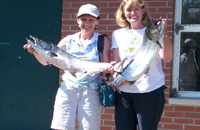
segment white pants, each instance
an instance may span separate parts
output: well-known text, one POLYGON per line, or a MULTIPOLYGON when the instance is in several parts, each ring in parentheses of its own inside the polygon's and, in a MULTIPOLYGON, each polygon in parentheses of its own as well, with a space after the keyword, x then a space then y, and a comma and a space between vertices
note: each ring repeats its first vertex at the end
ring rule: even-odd
POLYGON ((93 90, 89 89, 89 90, 78 88, 74 88, 65 84, 66 83, 62 81, 61 86, 58 90, 54 106, 54 111, 52 123, 51 128, 53 129, 72 130, 76 130, 75 128, 76 122, 76 118, 77 116, 78 126, 78 130, 100 130, 100 124, 101 114, 102 108, 99 99, 99 95, 98 90, 93 90))

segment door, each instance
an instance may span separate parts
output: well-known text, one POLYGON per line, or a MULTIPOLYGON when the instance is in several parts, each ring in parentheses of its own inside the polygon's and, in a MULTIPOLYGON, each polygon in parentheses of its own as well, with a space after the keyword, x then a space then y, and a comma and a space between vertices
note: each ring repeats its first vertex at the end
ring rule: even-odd
POLYGON ((48 1, 36 0, 1 0, 0 7, 0 130, 46 130, 50 129, 51 120, 52 118, 53 108, 56 92, 59 86, 59 69, 53 66, 50 67, 41 65, 34 57, 34 56, 23 49, 23 45, 26 44, 26 39, 31 35, 43 38, 57 44, 61 37, 62 0, 52 0, 48 1))

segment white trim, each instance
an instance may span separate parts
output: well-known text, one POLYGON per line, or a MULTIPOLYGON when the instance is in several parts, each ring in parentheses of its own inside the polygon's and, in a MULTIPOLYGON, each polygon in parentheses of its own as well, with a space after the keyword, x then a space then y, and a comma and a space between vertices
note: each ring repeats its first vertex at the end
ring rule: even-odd
POLYGON ((168 102, 169 100, 169 104, 177 106, 194 106, 199 107, 200 105, 200 98, 185 98, 181 97, 183 98, 169 98, 168 102))
MULTIPOLYGON (((200 32, 200 24, 181 24, 182 10, 182 1, 184 0, 176 0, 175 3, 175 9, 174 28, 175 30, 176 28, 176 23, 178 23, 184 28, 181 30, 179 30, 178 35, 174 29, 174 52, 173 62, 172 77, 172 93, 173 91, 172 95, 179 97, 185 97, 187 100, 190 96, 191 97, 195 98, 199 97, 200 99, 200 92, 194 91, 188 91, 184 92, 182 91, 178 91, 179 83, 179 67, 180 55, 181 33, 184 32, 200 32)), ((178 102, 176 97, 176 100, 171 100, 171 98, 170 97, 170 101, 172 104, 176 104, 176 102, 178 106, 179 102, 181 104, 179 100, 178 102)), ((189 105, 191 100, 188 100, 187 101, 189 105)), ((185 100, 183 104, 187 104, 185 100)), ((200 102, 197 103, 199 106, 200 102)), ((193 104, 193 102, 190 103, 193 104)), ((182 103, 182 100, 181 101, 182 103)))

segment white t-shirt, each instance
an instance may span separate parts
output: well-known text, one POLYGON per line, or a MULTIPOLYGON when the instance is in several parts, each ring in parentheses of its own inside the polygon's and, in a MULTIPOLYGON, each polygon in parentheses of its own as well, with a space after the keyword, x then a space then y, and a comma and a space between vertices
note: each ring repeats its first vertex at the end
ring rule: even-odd
MULTIPOLYGON (((128 28, 123 28, 116 30, 112 33, 112 45, 111 49, 115 48, 119 48, 119 55, 121 60, 122 60, 130 55, 130 53, 132 54, 136 52, 139 48, 141 45, 143 40, 143 36, 145 32, 146 26, 145 28, 137 30, 133 30, 128 28)), ((149 72, 147 76, 145 75, 138 79, 133 85, 129 85, 127 84, 119 87, 120 90, 124 92, 135 93, 144 93, 153 91, 165 84, 165 76, 163 71, 162 70, 162 64, 161 59, 159 56, 156 61, 152 67, 151 67, 149 72)))

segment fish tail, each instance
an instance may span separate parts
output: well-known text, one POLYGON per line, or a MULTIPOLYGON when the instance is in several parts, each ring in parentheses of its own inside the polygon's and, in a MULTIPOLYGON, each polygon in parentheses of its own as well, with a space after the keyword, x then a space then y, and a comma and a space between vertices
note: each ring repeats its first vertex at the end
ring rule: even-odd
POLYGON ((114 66, 114 71, 118 73, 123 73, 121 72, 125 69, 123 69, 123 65, 125 61, 127 58, 124 59, 120 62, 116 63, 114 66))
POLYGON ((120 86, 116 87, 117 92, 120 94, 121 94, 121 92, 119 88, 119 87, 120 86))
POLYGON ((124 78, 120 75, 118 75, 112 82, 111 84, 116 87, 117 86, 121 83, 124 78))
POLYGON ((115 85, 111 83, 111 87, 115 89, 120 95, 121 93, 121 92, 119 88, 119 86, 115 86, 115 85))
POLYGON ((111 83, 112 88, 113 86, 121 95, 121 91, 119 89, 119 85, 122 81, 123 79, 124 81, 124 77, 122 75, 118 75, 111 83))

